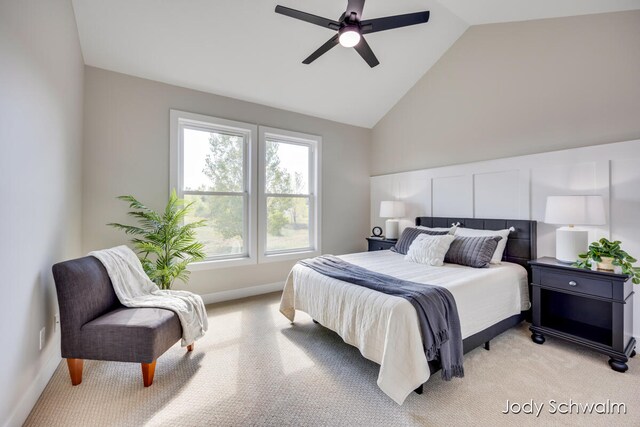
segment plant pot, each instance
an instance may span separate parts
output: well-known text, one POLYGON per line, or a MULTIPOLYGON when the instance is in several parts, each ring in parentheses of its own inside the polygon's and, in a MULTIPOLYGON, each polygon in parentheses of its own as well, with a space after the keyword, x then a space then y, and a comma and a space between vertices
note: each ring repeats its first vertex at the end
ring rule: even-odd
POLYGON ((597 269, 600 270, 605 271, 609 271, 613 272, 615 270, 615 266, 613 264, 614 259, 610 257, 602 257, 601 256, 602 260, 601 262, 597 262, 597 269))

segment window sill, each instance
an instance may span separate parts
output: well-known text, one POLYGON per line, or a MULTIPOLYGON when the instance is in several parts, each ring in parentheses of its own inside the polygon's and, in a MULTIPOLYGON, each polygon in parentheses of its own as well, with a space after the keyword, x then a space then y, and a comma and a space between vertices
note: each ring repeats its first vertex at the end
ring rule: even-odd
POLYGON ((187 270, 192 271, 200 271, 216 269, 237 267, 242 266, 253 265, 257 264, 255 257, 254 258, 248 257, 242 257, 240 258, 235 258, 216 260, 210 260, 192 263, 188 265, 187 270))
POLYGON ((295 252, 279 253, 264 255, 260 255, 259 260, 260 263, 282 262, 287 261, 298 260, 315 257, 321 254, 320 250, 305 250, 303 251, 295 252))
POLYGON ((257 261, 255 257, 247 257, 216 260, 211 260, 192 263, 187 267, 187 271, 203 271, 217 269, 238 267, 251 265, 262 264, 277 262, 295 261, 303 259, 315 257, 321 255, 320 250, 304 250, 297 252, 290 252, 278 254, 261 255, 257 261))

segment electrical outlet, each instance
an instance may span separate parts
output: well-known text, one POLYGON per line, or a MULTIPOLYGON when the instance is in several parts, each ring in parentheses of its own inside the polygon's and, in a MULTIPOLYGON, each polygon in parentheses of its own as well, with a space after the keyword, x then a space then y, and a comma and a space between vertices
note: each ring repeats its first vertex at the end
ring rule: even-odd
POLYGON ((43 347, 45 342, 45 336, 46 328, 44 327, 40 330, 39 339, 39 350, 42 350, 43 347))
POLYGON ((58 328, 58 326, 60 322, 59 314, 57 312, 54 316, 54 319, 53 332, 56 332, 58 328))

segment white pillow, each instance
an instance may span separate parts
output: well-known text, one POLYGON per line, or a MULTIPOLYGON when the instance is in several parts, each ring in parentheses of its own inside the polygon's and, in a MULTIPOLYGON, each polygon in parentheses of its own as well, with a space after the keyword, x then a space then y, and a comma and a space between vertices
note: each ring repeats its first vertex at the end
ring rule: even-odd
POLYGON ((502 237, 498 244, 490 262, 492 264, 500 264, 505 250, 509 233, 514 230, 513 228, 501 230, 483 230, 467 228, 457 228, 455 234, 457 236, 467 237, 488 236, 497 236, 502 237))
POLYGON ((434 227, 416 226, 415 228, 421 229, 429 231, 442 232, 447 231, 448 233, 449 234, 454 235, 456 230, 459 223, 457 224, 452 224, 452 227, 448 228, 438 227, 434 227))
POLYGON ((444 262, 444 258, 451 244, 455 238, 455 236, 450 234, 444 235, 435 235, 419 234, 414 240, 410 246, 408 251, 404 258, 407 261, 430 265, 433 266, 442 266, 444 262))

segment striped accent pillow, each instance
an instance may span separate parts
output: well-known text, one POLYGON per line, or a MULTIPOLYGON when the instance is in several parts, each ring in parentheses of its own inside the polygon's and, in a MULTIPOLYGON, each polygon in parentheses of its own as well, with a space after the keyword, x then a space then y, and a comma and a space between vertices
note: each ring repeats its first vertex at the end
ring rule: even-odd
POLYGON ((456 236, 445 256, 444 263, 451 263, 478 268, 483 268, 489 266, 493 255, 501 238, 502 237, 496 236, 461 237, 456 236))
POLYGON ((395 245, 390 250, 394 252, 405 255, 407 254, 411 245, 417 236, 421 234, 434 235, 446 235, 450 233, 447 231, 434 231, 416 228, 417 227, 408 227, 404 229, 402 234, 395 245))

